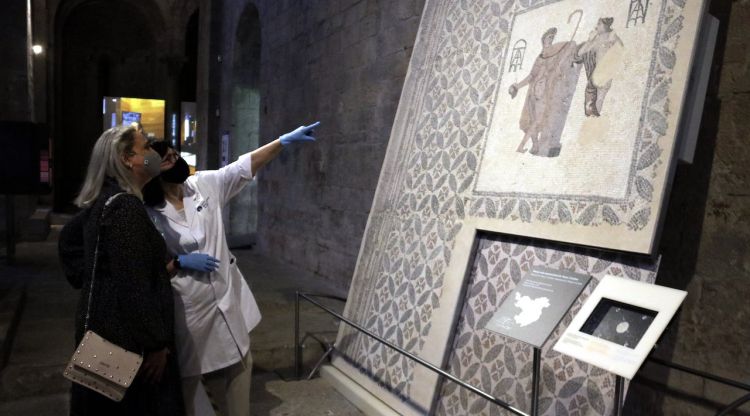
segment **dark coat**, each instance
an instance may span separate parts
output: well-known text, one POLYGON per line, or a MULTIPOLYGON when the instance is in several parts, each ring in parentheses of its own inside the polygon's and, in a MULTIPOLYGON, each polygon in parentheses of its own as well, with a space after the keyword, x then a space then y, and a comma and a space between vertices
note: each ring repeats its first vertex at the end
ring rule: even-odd
MULTIPOLYGON (((66 277, 75 288, 82 288, 77 311, 75 340, 76 346, 83 336, 97 235, 99 234, 99 252, 88 328, 114 344, 140 354, 168 348, 174 352, 174 313, 173 296, 166 268, 166 249, 163 239, 151 222, 140 199, 130 194, 119 195, 103 212, 105 203, 111 196, 123 191, 113 179, 106 180, 100 196, 93 205, 75 216, 62 230, 59 243, 59 254, 66 277)), ((180 415, 184 413, 179 372, 174 354, 170 354, 169 363, 160 384, 148 384, 138 375, 122 402, 118 403, 74 383, 72 388, 71 415, 180 415)))

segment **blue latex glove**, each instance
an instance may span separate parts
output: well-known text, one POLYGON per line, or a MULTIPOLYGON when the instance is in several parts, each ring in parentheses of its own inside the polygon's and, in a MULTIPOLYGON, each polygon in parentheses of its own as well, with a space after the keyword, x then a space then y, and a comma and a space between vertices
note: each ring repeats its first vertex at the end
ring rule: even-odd
POLYGON ((198 271, 199 272, 212 272, 218 269, 219 264, 219 260, 207 254, 199 253, 192 253, 178 256, 179 263, 182 269, 198 271))
POLYGON ((314 129, 320 125, 320 122, 316 122, 308 126, 302 126, 289 133, 287 133, 279 137, 282 145, 285 146, 295 142, 316 141, 315 137, 313 137, 314 129))

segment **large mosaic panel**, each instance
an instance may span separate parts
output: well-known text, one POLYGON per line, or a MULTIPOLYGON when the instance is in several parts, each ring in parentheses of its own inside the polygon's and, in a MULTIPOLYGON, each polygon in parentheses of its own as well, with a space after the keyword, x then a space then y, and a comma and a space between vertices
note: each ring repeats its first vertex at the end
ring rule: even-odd
MULTIPOLYGON (((345 311, 346 315, 376 333, 435 364, 445 363, 477 229, 640 253, 652 253, 671 172, 677 126, 704 0, 427 0, 345 311)), ((342 326, 337 343, 342 353, 333 364, 402 413, 425 413, 437 392, 437 379, 387 348, 342 326)))
MULTIPOLYGON (((541 266, 591 275, 592 280, 542 349, 539 415, 613 415, 614 391, 614 375, 580 361, 556 352, 551 349, 604 275, 613 275, 650 283, 655 280, 658 263, 652 260, 611 254, 595 250, 577 250, 553 244, 531 245, 524 239, 494 236, 481 238, 476 256, 471 270, 469 283, 449 358, 448 371, 466 381, 527 412, 531 409, 532 347, 483 328, 504 299, 532 267, 541 266)), ((447 381, 442 387, 436 415, 502 415, 511 413, 447 381)))

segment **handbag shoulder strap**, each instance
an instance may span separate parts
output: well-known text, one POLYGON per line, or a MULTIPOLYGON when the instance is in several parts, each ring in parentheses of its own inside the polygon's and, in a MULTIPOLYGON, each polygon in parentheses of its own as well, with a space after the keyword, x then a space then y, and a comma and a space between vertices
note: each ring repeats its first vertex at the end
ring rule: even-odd
MULTIPOLYGON (((88 329, 90 317, 90 313, 93 295, 98 256, 100 231, 99 233, 99 226, 97 223, 97 233, 91 277, 89 287, 89 292, 88 296, 87 305, 84 328, 85 333, 88 329)), ((105 203, 100 217, 100 222, 104 215, 107 208, 115 199, 121 195, 125 194, 125 192, 120 192, 110 197, 105 203)))

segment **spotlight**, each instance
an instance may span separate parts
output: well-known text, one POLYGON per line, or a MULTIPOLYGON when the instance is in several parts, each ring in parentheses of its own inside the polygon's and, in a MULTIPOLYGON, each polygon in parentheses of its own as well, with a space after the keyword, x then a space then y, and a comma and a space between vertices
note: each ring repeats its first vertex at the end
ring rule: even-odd
POLYGON ((37 44, 32 46, 32 52, 36 55, 38 55, 42 53, 43 52, 43 48, 41 45, 37 44))

